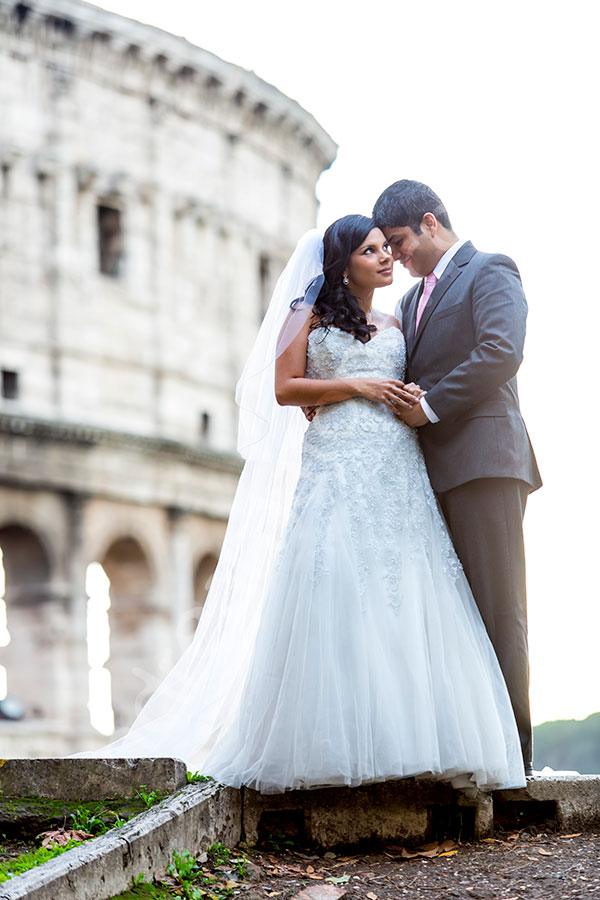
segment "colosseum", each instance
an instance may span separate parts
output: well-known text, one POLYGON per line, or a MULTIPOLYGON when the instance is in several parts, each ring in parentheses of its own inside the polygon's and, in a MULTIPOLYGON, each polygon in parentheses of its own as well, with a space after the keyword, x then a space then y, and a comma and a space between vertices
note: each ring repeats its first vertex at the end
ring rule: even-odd
POLYGON ((316 222, 316 179, 335 159, 336 145, 309 113, 261 78, 175 36, 76 0, 0 1, 0 735, 3 756, 53 756, 87 747, 123 730, 193 634, 212 577, 239 471, 233 389, 278 275, 298 236, 316 222))

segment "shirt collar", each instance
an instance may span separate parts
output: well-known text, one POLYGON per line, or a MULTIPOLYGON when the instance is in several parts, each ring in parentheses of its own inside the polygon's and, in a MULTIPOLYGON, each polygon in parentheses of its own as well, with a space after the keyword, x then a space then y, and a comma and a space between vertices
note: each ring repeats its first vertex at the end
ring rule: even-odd
POLYGON ((457 240, 444 254, 440 259, 434 268, 433 273, 439 281, 448 264, 461 247, 468 241, 466 240, 457 240))

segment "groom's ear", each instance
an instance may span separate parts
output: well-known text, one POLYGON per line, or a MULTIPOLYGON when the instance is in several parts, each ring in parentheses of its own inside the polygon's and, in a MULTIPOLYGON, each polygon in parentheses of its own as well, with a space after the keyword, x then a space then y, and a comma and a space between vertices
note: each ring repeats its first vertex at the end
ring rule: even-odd
POLYGON ((421 221, 421 230, 428 234, 429 236, 433 237, 438 233, 439 224, 434 214, 427 211, 424 215, 421 221))

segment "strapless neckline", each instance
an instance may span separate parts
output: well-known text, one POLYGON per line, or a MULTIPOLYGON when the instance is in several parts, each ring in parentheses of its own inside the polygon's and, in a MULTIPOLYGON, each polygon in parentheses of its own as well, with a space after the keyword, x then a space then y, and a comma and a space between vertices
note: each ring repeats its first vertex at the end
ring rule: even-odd
POLYGON ((378 337, 390 331, 394 331, 401 335, 402 335, 402 331, 394 326, 390 326, 386 328, 376 331, 372 336, 369 341, 364 342, 357 339, 349 332, 336 326, 321 326, 312 330, 309 334, 309 339, 314 334, 322 330, 334 331, 338 333, 347 335, 359 345, 365 347, 369 345, 378 337))

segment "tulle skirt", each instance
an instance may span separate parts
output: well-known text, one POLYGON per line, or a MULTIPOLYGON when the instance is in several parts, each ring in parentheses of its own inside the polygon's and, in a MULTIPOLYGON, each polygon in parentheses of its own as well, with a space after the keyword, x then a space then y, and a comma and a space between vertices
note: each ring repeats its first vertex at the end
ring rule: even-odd
MULTIPOLYGON (((380 507, 345 490, 334 469, 314 480, 297 503, 267 597, 241 698, 233 723, 216 743, 201 770, 231 786, 248 785, 264 793, 329 785, 353 785, 426 774, 454 781, 455 786, 493 789, 525 785, 518 735, 504 680, 462 570, 448 545, 447 533, 432 496, 419 505, 419 525, 402 546, 403 530, 386 536, 386 525, 397 515, 408 518, 401 506, 406 497, 387 496, 385 517, 380 507)), ((432 492, 422 465, 412 492, 432 492)))

